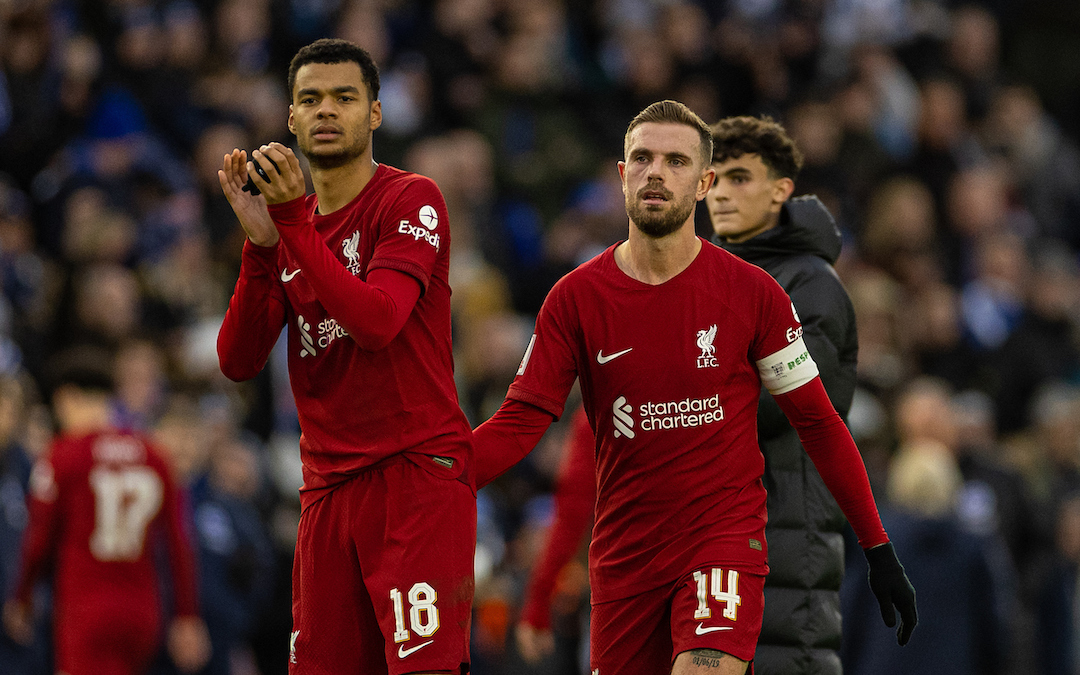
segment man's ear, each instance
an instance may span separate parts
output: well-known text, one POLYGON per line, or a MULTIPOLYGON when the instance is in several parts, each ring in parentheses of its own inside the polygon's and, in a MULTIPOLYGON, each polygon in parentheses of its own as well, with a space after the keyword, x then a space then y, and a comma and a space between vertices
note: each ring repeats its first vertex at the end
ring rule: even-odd
POLYGON ((715 181, 716 177, 716 170, 711 165, 702 173, 697 192, 697 201, 700 201, 705 198, 715 181))
POLYGON ((294 105, 290 104, 289 109, 289 113, 287 125, 290 132, 294 135, 296 135, 295 122, 293 114, 293 106, 294 105))
POLYGON ((795 186, 794 182, 791 178, 783 177, 775 181, 774 185, 773 200, 774 204, 782 204, 788 200, 793 193, 795 186))
POLYGON ((372 131, 380 127, 382 122, 381 101, 377 100, 371 104, 370 121, 370 127, 372 131))

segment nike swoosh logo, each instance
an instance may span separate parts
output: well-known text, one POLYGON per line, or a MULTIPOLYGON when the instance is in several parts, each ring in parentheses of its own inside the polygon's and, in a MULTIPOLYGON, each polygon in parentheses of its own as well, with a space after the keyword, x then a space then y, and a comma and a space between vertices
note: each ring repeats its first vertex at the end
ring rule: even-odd
POLYGON ((409 649, 405 649, 403 645, 399 646, 398 653, 399 658, 403 659, 415 652, 433 643, 435 640, 430 640, 420 644, 409 649))
POLYGON ((296 275, 300 273, 301 269, 297 269, 290 273, 289 273, 286 268, 281 271, 280 279, 283 283, 287 283, 293 279, 296 275))
POLYGON ((733 630, 733 626, 716 626, 705 628, 702 623, 699 623, 695 630, 696 635, 701 635, 716 631, 733 630))
POLYGON ((634 348, 630 348, 608 355, 604 355, 600 349, 597 354, 596 358, 598 363, 602 365, 631 351, 634 348))

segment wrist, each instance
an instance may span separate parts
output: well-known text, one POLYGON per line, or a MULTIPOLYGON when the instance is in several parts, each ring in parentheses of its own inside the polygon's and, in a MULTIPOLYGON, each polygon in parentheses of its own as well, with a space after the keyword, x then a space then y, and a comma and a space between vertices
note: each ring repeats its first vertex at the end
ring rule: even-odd
POLYGON ((899 568, 900 564, 893 545, 891 541, 863 550, 870 567, 882 567, 895 566, 899 568))
POLYGON ((282 203, 268 204, 268 212, 276 226, 281 227, 288 227, 298 225, 307 222, 309 218, 307 210, 307 205, 306 194, 282 203))

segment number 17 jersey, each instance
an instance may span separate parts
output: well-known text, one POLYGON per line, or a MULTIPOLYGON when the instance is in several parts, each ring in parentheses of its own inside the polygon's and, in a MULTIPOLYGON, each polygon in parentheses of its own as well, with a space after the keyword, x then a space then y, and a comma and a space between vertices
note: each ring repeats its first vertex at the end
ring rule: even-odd
POLYGON ((757 444, 756 411, 762 380, 775 392, 789 391, 817 374, 801 340, 801 326, 785 291, 765 272, 702 240, 700 253, 684 271, 661 285, 648 285, 631 278, 617 267, 614 246, 561 279, 549 294, 537 318, 535 334, 507 396, 559 415, 575 377, 579 378, 586 411, 596 436, 597 482, 596 521, 589 555, 594 603, 620 599, 674 582, 695 565, 712 562, 760 574, 767 573, 765 536, 766 494, 761 480, 765 463, 757 444))
POLYGON ((24 541, 23 564, 15 596, 29 602, 34 582, 52 566, 55 570, 55 612, 58 670, 84 672, 89 641, 120 633, 132 651, 148 649, 152 656, 160 628, 162 605, 154 553, 156 538, 164 536, 168 545, 175 615, 192 616, 198 612, 194 561, 177 488, 163 457, 142 437, 117 431, 58 437, 35 466, 31 481, 30 520, 24 541))

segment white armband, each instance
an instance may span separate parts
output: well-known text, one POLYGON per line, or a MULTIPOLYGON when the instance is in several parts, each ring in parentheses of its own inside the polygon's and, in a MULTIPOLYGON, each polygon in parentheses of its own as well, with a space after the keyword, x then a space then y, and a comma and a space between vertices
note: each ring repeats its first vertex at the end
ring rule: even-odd
POLYGON ((796 341, 781 350, 761 359, 756 362, 763 385, 773 394, 781 394, 789 392, 805 384, 818 375, 818 370, 816 364, 807 350, 803 340, 800 336, 796 341))

